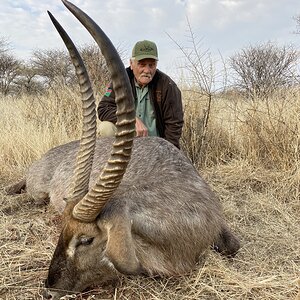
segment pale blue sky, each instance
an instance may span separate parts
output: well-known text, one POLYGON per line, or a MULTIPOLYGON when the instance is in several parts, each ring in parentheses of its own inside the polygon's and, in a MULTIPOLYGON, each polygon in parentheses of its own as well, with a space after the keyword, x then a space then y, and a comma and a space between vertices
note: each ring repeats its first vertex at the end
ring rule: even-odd
MULTIPOLYGON (((93 18, 107 34, 115 44, 126 50, 129 58, 131 48, 137 40, 146 39, 155 40, 158 46, 160 59, 159 68, 167 72, 175 69, 181 53, 167 35, 166 32, 182 45, 187 45, 187 39, 186 35, 187 27, 186 17, 188 17, 194 32, 202 41, 204 48, 208 48, 214 53, 219 53, 225 58, 245 47, 269 41, 277 43, 278 45, 293 44, 300 49, 300 35, 292 34, 296 29, 296 23, 292 17, 300 13, 300 0, 295 0, 105 0, 74 0, 73 3, 78 6, 93 18)), ((21 58, 28 59, 34 49, 63 48, 62 42, 50 21, 46 11, 50 10, 65 28, 76 44, 80 45, 91 42, 90 37, 75 18, 67 10, 59 0, 1 0, 0 7, 0 37, 7 37, 10 41, 15 54, 21 58)))

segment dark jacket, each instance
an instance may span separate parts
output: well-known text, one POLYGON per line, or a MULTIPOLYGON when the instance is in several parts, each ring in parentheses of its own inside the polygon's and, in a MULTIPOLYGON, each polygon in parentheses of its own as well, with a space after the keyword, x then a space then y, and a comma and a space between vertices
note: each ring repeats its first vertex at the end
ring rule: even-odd
MULTIPOLYGON (((172 79, 161 71, 157 70, 151 82, 148 84, 150 101, 152 102, 156 116, 156 125, 158 130, 159 136, 167 140, 179 148, 179 140, 181 136, 183 124, 183 114, 181 94, 180 90, 172 79)), ((108 121, 116 123, 116 112, 115 95, 111 84, 108 88, 106 93, 101 100, 98 106, 98 116, 101 121, 108 121)), ((136 97, 136 94, 134 76, 132 71, 128 66, 127 71, 130 81, 134 97, 136 97)))

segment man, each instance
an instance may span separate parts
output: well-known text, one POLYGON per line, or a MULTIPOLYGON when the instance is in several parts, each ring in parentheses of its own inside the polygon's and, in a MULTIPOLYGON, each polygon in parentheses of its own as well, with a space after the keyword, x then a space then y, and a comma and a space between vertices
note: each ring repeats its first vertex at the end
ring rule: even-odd
MULTIPOLYGON (((148 40, 144 40, 136 43, 132 51, 132 56, 130 60, 130 67, 126 68, 131 84, 135 101, 136 119, 136 136, 142 137, 145 136, 159 136, 167 140, 173 144, 178 148, 180 147, 179 140, 182 132, 183 122, 183 115, 181 93, 177 86, 171 78, 157 69, 158 54, 156 44, 148 40)), ((101 136, 113 136, 115 133, 116 114, 115 93, 111 84, 100 102, 98 108, 98 115, 101 122, 99 130, 101 136)))

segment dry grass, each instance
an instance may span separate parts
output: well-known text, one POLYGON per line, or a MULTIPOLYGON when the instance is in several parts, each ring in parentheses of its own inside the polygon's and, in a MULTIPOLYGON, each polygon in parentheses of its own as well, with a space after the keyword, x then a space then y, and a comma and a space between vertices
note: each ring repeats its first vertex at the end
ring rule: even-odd
MULTIPOLYGON (((300 226, 299 219, 300 173, 298 153, 295 149, 299 135, 289 131, 288 128, 295 130, 297 109, 299 109, 300 101, 289 94, 283 110, 277 111, 279 103, 273 104, 272 113, 268 113, 265 103, 255 104, 257 110, 253 110, 253 104, 243 102, 238 99, 222 99, 214 104, 209 125, 201 172, 221 198, 228 221, 241 239, 242 247, 235 259, 228 260, 211 251, 204 265, 198 266, 189 274, 174 278, 147 278, 141 277, 125 278, 115 287, 98 288, 89 293, 81 295, 76 299, 130 299, 169 300, 216 299, 295 300, 299 290, 300 266, 300 226), (284 123, 286 130, 277 132, 273 135, 266 130, 272 126, 278 128, 284 123), (276 112, 276 121, 280 115, 280 122, 271 122, 276 112), (263 127, 253 126, 264 123, 263 127), (261 147, 269 141, 266 148, 261 147), (281 144, 283 148, 276 149, 281 144)), ((0 189, 0 299, 42 299, 43 283, 60 229, 60 219, 51 206, 39 206, 24 194, 9 198, 0 189)), ((49 99, 0 99, 0 188, 23 175, 26 166, 49 148, 78 136, 77 129, 80 124, 78 103, 71 100, 74 95, 72 91, 61 91, 60 95, 49 95, 49 99), (63 99, 64 106, 54 105, 59 99, 63 99), (42 119, 36 117, 39 111, 43 114, 42 119)), ((201 110, 197 109, 198 102, 196 106, 188 104, 186 114, 192 120, 197 123, 197 118, 201 118, 201 110)), ((190 140, 189 154, 196 155, 193 151, 197 151, 197 133, 190 140)), ((186 126, 194 126, 187 121, 186 126)))
POLYGON ((212 103, 209 120, 206 130, 206 136, 203 144, 200 140, 204 131, 204 112, 207 108, 207 99, 201 97, 196 93, 189 92, 185 97, 186 113, 185 111, 186 124, 183 134, 183 147, 195 164, 200 167, 222 163, 226 163, 234 158, 236 159, 245 158, 253 164, 258 166, 262 165, 267 168, 271 168, 279 170, 291 168, 299 160, 300 156, 299 148, 300 144, 300 128, 299 124, 300 104, 300 90, 291 90, 287 91, 281 91, 269 99, 262 101, 258 99, 254 102, 245 100, 236 94, 229 97, 222 96, 214 97, 212 103))
POLYGON ((80 115, 81 107, 80 99, 76 93, 66 88, 60 88, 59 92, 54 90, 49 90, 48 95, 38 96, 24 96, 18 99, 10 98, 0 98, 0 171, 2 179, 11 179, 24 173, 25 168, 34 160, 38 158, 50 148, 77 138, 80 134, 81 130, 81 120, 80 115))

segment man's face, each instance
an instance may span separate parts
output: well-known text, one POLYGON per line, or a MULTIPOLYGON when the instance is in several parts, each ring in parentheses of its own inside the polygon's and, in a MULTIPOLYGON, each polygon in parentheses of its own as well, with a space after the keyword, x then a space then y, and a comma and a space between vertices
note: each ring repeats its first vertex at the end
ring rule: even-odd
POLYGON ((157 66, 157 62, 155 59, 147 58, 145 59, 139 60, 139 61, 131 59, 130 62, 130 66, 133 73, 137 82, 140 86, 145 86, 150 83, 152 79, 155 74, 157 66))

